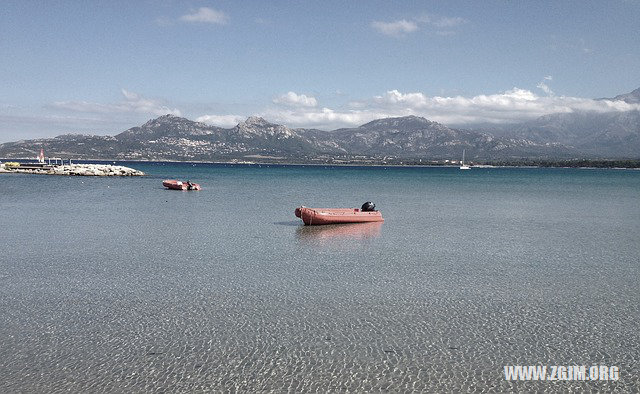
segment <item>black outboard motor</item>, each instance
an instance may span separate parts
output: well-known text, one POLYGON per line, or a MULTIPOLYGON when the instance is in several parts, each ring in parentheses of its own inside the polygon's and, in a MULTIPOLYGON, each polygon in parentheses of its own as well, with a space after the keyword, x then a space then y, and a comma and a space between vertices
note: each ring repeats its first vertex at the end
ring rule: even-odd
POLYGON ((375 211, 375 204, 374 204, 371 202, 366 202, 362 205, 361 210, 361 211, 366 212, 375 211))

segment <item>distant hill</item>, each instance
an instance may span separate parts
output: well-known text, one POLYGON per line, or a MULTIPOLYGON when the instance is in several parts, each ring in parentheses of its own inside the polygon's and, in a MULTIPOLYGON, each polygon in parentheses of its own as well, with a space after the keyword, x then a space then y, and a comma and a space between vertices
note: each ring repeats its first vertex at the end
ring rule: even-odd
POLYGON ((526 123, 517 128, 512 135, 515 137, 526 138, 538 143, 555 143, 560 144, 592 157, 619 158, 623 157, 636 158, 640 157, 640 111, 603 113, 581 112, 555 114, 547 115, 526 123))
POLYGON ((209 160, 229 158, 240 158, 248 156, 263 156, 288 157, 294 154, 302 156, 321 154, 339 154, 345 152, 321 141, 304 137, 288 127, 271 123, 259 117, 252 117, 232 128, 228 129, 212 126, 171 115, 166 115, 149 121, 140 127, 134 127, 113 137, 127 148, 127 152, 121 152, 128 158, 135 156, 141 159, 162 160, 209 160))
MULTIPOLYGON (((557 113, 542 116, 532 121, 514 125, 508 128, 503 127, 492 131, 485 127, 484 131, 496 136, 507 138, 525 139, 538 144, 558 144, 583 157, 598 158, 640 158, 640 110, 620 111, 602 113, 585 111, 568 113, 557 113)), ((599 100, 623 101, 630 104, 640 104, 640 88, 629 93, 620 95, 613 98, 603 98, 599 100)))
MULTIPOLYGON (((354 128, 345 128, 329 131, 314 129, 293 129, 256 117, 251 117, 232 128, 221 128, 171 115, 164 115, 114 136, 62 135, 57 137, 0 144, 0 157, 7 158, 35 157, 42 147, 47 155, 76 159, 207 161, 249 161, 260 160, 306 162, 413 160, 458 160, 465 148, 469 160, 600 158, 640 158, 640 111, 633 111, 604 113, 588 112, 561 113, 546 115, 532 121, 490 131, 486 128, 480 131, 453 128, 419 117, 413 116, 379 119, 354 128)), ((640 103, 640 88, 609 100, 622 100, 630 104, 640 103)))
POLYGON ((379 119, 355 128, 346 128, 314 135, 317 137, 332 141, 352 154, 376 157, 389 156, 408 158, 459 159, 464 148, 471 158, 507 158, 536 157, 568 157, 572 152, 561 145, 547 144, 539 144, 525 139, 507 138, 498 138, 486 133, 451 128, 421 117, 408 116, 395 118, 379 119))
POLYGON ((349 160, 355 157, 376 160, 388 158, 437 159, 459 159, 462 150, 466 148, 470 159, 479 158, 568 157, 573 151, 557 144, 540 144, 525 139, 507 138, 497 138, 489 134, 449 128, 441 124, 413 116, 375 120, 356 128, 347 128, 330 131, 311 129, 291 129, 285 126, 271 123, 261 118, 252 117, 232 128, 227 129, 208 125, 172 115, 165 115, 112 136, 64 135, 53 138, 13 142, 0 145, 0 158, 35 157, 42 146, 49 156, 61 156, 79 159, 138 160, 194 160, 209 161, 235 159, 274 158, 304 162, 318 160, 330 161, 334 159, 349 160))

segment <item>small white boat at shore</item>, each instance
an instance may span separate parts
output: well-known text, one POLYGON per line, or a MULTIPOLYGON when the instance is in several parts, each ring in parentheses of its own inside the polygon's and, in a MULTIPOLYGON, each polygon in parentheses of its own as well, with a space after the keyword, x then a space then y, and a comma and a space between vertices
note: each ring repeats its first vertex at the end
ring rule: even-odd
POLYGON ((463 155, 460 167, 459 166, 460 170, 469 170, 470 168, 470 166, 464 164, 465 152, 467 150, 463 149, 463 155))

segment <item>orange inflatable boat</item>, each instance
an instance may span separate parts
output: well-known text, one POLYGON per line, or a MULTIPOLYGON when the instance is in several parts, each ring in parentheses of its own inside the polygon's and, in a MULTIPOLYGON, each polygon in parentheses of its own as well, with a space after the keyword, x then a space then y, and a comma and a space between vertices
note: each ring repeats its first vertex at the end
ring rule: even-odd
POLYGON ((354 208, 310 208, 302 206, 295 209, 295 215, 303 220, 305 225, 323 225, 328 224, 351 223, 380 222, 384 221, 380 211, 375 210, 375 205, 368 203, 363 204, 362 209, 354 208))
POLYGON ((179 180, 164 180, 163 182, 163 186, 169 189, 176 190, 201 190, 201 189, 200 185, 196 183, 192 183, 189 181, 184 182, 179 180))

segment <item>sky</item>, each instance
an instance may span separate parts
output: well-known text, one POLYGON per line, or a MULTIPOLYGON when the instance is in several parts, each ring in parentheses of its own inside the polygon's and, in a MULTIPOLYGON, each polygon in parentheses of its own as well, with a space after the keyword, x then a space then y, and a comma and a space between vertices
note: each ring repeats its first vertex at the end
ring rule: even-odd
POLYGON ((592 111, 628 111, 639 107, 619 102, 592 100, 630 92, 640 86, 640 0, 574 1, 246 1, 231 0, 201 1, 144 0, 132 1, 3 1, 0 10, 0 142, 49 137, 70 133, 113 135, 166 113, 219 126, 231 127, 249 116, 261 116, 270 121, 292 127, 336 128, 356 126, 381 117, 417 115, 452 126, 516 123, 553 112, 592 111))

